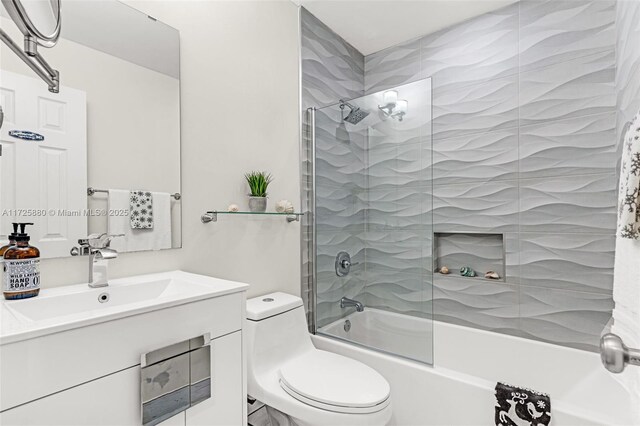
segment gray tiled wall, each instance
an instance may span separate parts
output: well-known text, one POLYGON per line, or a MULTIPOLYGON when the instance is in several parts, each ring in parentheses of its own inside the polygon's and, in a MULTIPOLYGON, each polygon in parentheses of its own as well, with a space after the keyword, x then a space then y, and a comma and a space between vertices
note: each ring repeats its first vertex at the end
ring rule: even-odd
MULTIPOLYGON (((400 99, 408 100, 409 112, 402 120, 387 119, 376 111, 383 98, 380 92, 370 94, 358 101, 370 111, 374 117, 364 124, 368 125, 367 187, 366 233, 364 238, 366 266, 366 284, 358 297, 367 306, 429 318, 432 314, 432 236, 433 194, 431 169, 432 157, 430 80, 421 79, 409 84, 394 86, 400 99)), ((430 353, 422 353, 422 360, 430 359, 430 353)))
MULTIPOLYGON (((616 4, 614 0, 556 0, 552 1, 524 0, 513 5, 365 57, 365 89, 369 93, 429 76, 433 78, 433 232, 505 233, 506 283, 434 275, 434 314, 436 319, 594 351, 612 306, 612 278, 615 218, 616 158, 616 4)), ((383 285, 376 283, 378 300, 384 299, 383 285)), ((376 299, 366 301, 375 306, 376 299)))
MULTIPOLYGON (((354 194, 336 176, 322 176, 327 182, 327 214, 336 215, 341 224, 348 209, 357 213, 347 238, 354 251, 366 259, 368 275, 354 276, 350 288, 358 290, 368 305, 416 315, 430 315, 415 297, 421 290, 425 294, 424 272, 415 259, 424 263, 432 243, 429 232, 503 233, 506 253, 506 282, 469 280, 453 276, 434 275, 433 314, 440 320, 595 351, 600 333, 612 310, 612 283, 618 143, 625 124, 640 106, 640 2, 629 0, 524 0, 505 8, 362 58, 356 51, 303 10, 303 106, 332 104, 340 97, 351 98, 431 77, 433 88, 433 162, 421 162, 423 170, 402 169, 402 158, 416 157, 410 143, 384 148, 384 132, 370 134, 365 156, 354 161, 359 174, 362 160, 368 179, 364 193, 354 194), (433 198, 433 230, 415 225, 407 209, 418 204, 424 215, 424 200, 433 198), (360 203, 364 201, 365 226, 360 227, 360 203), (433 173, 433 182, 415 180, 433 173)), ((335 303, 337 283, 333 282, 326 289, 326 300, 335 303)), ((338 235, 327 234, 327 247, 342 245, 338 235)), ((326 153, 330 167, 343 161, 332 153, 326 153)))
MULTIPOLYGON (((346 132, 335 132, 340 123, 337 107, 317 113, 316 160, 316 195, 317 251, 316 266, 318 275, 316 318, 319 327, 343 315, 338 305, 339 299, 344 295, 354 297, 364 285, 363 273, 354 272, 346 279, 339 279, 333 269, 336 252, 344 250, 350 252, 355 261, 364 261, 364 245, 362 241, 364 230, 364 204, 361 193, 365 183, 364 136, 346 132)), ((301 92, 303 113, 310 107, 322 108, 334 104, 341 98, 350 99, 360 96, 364 93, 364 56, 306 10, 300 7, 301 43, 301 92)), ((314 309, 309 309, 312 281, 313 261, 310 255, 312 212, 311 207, 312 190, 311 167, 311 145, 308 139, 308 128, 302 127, 302 184, 304 217, 302 223, 302 295, 310 315, 314 309)))

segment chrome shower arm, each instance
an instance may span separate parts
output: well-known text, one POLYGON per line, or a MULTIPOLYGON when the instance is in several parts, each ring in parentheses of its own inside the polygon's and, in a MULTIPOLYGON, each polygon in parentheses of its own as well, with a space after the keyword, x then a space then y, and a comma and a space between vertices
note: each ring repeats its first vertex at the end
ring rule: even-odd
POLYGON ((349 107, 350 109, 354 109, 355 107, 353 105, 346 101, 342 99, 339 100, 340 106, 342 109, 345 106, 349 107))

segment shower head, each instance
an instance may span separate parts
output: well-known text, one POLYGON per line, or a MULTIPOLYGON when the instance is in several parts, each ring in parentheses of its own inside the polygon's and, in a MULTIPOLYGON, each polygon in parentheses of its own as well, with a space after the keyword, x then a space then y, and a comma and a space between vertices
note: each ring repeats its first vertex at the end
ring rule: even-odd
POLYGON ((340 108, 343 112, 346 105, 350 110, 346 117, 343 116, 343 120, 351 124, 357 124, 369 115, 369 112, 363 110, 358 107, 352 105, 345 101, 340 100, 340 108))

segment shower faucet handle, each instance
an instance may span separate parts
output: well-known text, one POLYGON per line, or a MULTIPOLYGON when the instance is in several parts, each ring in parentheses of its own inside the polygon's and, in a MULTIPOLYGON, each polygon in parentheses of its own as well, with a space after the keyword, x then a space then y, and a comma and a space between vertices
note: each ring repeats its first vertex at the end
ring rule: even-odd
POLYGON ((348 275, 352 266, 360 264, 357 262, 352 262, 351 257, 348 252, 342 251, 337 254, 335 262, 335 271, 337 276, 342 277, 348 275))
POLYGON ((358 265, 361 263, 359 262, 351 262, 351 261, 347 259, 343 259, 341 263, 342 267, 347 269, 353 266, 358 265))

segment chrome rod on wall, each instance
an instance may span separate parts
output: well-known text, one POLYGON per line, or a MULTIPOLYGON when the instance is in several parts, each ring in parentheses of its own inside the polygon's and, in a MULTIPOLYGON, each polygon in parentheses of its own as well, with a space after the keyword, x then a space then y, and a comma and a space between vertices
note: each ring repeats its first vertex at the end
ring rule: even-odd
POLYGON ((26 37, 25 38, 25 46, 30 48, 26 50, 26 53, 10 38, 6 32, 0 29, 0 39, 27 65, 43 80, 48 84, 50 93, 59 93, 59 72, 53 69, 37 51, 35 42, 26 37), (35 61, 31 59, 35 57, 35 61))
MULTIPOLYGON (((87 190, 87 194, 88 196, 92 196, 96 193, 107 193, 110 191, 103 189, 96 189, 88 186, 87 190)), ((181 194, 179 193, 175 193, 170 196, 176 200, 180 200, 181 198, 181 194)))

